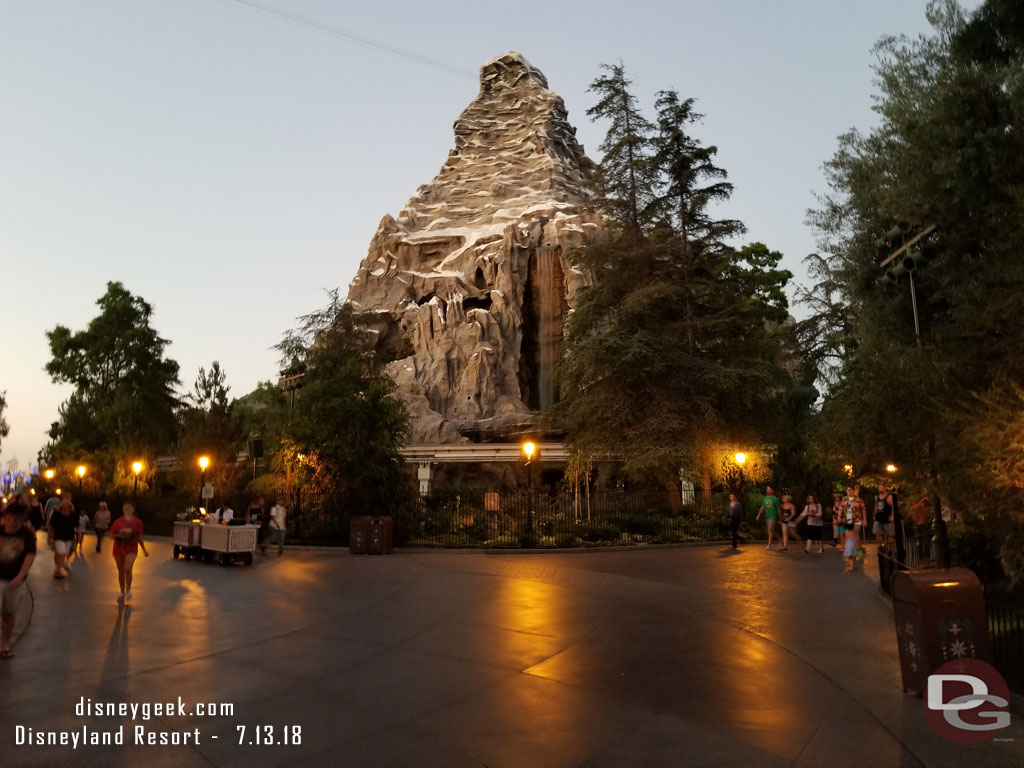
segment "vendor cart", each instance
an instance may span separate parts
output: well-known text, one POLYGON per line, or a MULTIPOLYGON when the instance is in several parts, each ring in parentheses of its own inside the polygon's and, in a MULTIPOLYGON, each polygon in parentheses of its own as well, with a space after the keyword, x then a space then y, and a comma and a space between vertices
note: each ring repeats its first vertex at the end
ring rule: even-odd
POLYGON ((201 536, 204 525, 198 520, 182 520, 173 522, 173 556, 176 560, 180 555, 186 559, 197 558, 201 557, 201 536))
POLYGON ((225 526, 213 524, 202 525, 201 538, 201 547, 204 559, 211 561, 217 558, 222 565, 228 565, 236 559, 249 566, 253 561, 253 554, 257 545, 257 537, 260 526, 250 524, 225 526))

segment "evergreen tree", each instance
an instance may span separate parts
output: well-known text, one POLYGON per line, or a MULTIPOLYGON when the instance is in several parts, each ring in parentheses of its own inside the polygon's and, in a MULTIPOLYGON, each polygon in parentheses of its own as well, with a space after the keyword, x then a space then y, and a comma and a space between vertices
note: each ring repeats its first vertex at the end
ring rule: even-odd
POLYGON ((602 177, 618 183, 606 186, 606 194, 616 195, 606 209, 623 217, 611 240, 576 254, 579 262, 594 278, 594 286, 582 296, 568 324, 565 353, 560 371, 563 399, 556 410, 577 450, 624 455, 628 469, 664 480, 677 477, 680 465, 695 466, 708 455, 708 444, 729 440, 752 442, 764 439, 783 374, 778 363, 780 327, 787 315, 783 288, 790 274, 777 268, 781 255, 758 243, 736 252, 725 240, 743 231, 741 222, 714 219, 708 207, 731 193, 724 171, 713 166, 714 147, 704 147, 685 131, 699 116, 693 113, 693 100, 680 101, 674 91, 658 94, 659 135, 648 142, 647 133, 654 128, 642 118, 620 64, 592 86, 603 99, 589 114, 614 118, 603 146, 607 153, 601 164, 602 177))
POLYGON ((703 115, 694 112, 695 99, 689 98, 681 101, 676 90, 658 92, 656 104, 658 134, 654 141, 656 151, 653 161, 667 182, 657 200, 661 214, 668 218, 683 243, 684 255, 723 247, 724 241, 744 233, 745 226, 737 220, 712 218, 708 209, 711 204, 727 200, 732 195, 733 185, 726 181, 727 172, 712 163, 718 148, 714 146, 703 147, 688 131, 688 127, 702 120, 703 115))
POLYGON ((655 208, 656 186, 656 174, 652 159, 653 149, 651 136, 655 126, 641 114, 637 100, 630 90, 632 82, 628 79, 623 63, 615 65, 601 64, 608 73, 595 79, 588 90, 599 95, 598 103, 587 111, 588 117, 610 121, 610 125, 599 148, 603 154, 597 177, 603 207, 613 221, 617 221, 634 235, 644 231, 651 223, 655 208))

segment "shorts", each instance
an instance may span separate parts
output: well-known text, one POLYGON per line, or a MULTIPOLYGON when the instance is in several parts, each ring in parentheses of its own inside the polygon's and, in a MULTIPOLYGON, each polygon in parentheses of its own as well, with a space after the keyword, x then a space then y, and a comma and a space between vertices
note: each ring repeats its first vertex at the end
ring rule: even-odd
POLYGON ((818 525, 807 525, 806 538, 811 541, 821 541, 822 535, 822 526, 818 525))
POLYGON ((879 534, 883 533, 889 537, 895 537, 895 524, 891 522, 887 523, 882 523, 876 520, 873 524, 873 534, 879 534))
POLYGON ((54 540, 55 550, 57 554, 68 555, 74 548, 75 542, 72 540, 54 540))
POLYGON ((844 534, 846 530, 844 523, 835 523, 835 530, 838 535, 844 534))
POLYGON ((19 586, 13 589, 10 586, 9 582, 2 582, 4 585, 0 598, 0 614, 7 616, 12 616, 16 614, 19 606, 27 590, 27 585, 24 580, 19 586))
POLYGON ((766 518, 766 526, 768 531, 770 532, 775 530, 777 522, 777 518, 766 518))

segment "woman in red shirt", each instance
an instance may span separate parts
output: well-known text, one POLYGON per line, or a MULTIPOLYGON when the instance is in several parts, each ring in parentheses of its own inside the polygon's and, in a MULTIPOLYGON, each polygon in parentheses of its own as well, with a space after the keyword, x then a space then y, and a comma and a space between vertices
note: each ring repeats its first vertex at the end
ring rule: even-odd
POLYGON ((113 556, 117 565, 120 593, 117 599, 119 603, 125 603, 130 601, 132 597, 131 591, 133 574, 132 570, 140 546, 145 556, 149 556, 143 541, 143 526, 141 521, 135 517, 133 503, 124 503, 122 510, 122 516, 115 520, 109 531, 109 535, 113 542, 113 556))

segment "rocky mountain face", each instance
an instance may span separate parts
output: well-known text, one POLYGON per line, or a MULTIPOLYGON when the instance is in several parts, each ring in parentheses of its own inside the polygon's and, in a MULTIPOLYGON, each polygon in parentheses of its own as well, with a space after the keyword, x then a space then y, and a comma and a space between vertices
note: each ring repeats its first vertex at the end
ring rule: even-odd
POLYGON ((561 98, 549 90, 544 75, 518 53, 507 53, 482 66, 479 94, 454 123, 455 146, 435 179, 417 190, 396 219, 385 215, 349 288, 347 301, 363 314, 380 350, 393 360, 387 368, 413 418, 410 445, 508 439, 532 429, 537 412, 557 400, 554 378, 565 321, 589 278, 569 260, 570 251, 602 238, 605 224, 591 209, 593 165, 577 141, 561 98))

